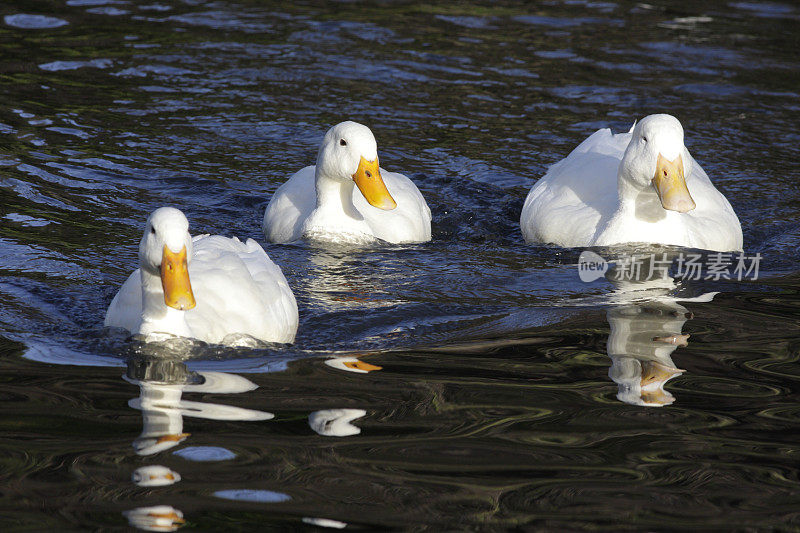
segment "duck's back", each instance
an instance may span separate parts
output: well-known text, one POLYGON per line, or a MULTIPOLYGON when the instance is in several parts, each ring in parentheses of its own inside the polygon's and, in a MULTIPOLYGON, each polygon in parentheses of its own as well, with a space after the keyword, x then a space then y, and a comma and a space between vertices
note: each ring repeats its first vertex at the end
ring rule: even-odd
POLYGON ((295 241, 302 237, 303 222, 310 216, 316 206, 315 165, 304 167, 293 175, 275 191, 265 211, 262 227, 267 240, 276 243, 285 243, 295 241))
POLYGON ((431 239, 431 212, 423 196, 417 187, 409 178, 402 174, 387 171, 381 168, 381 176, 387 188, 397 204, 396 208, 387 211, 371 206, 356 187, 353 192, 353 203, 366 220, 375 237, 393 243, 425 242, 431 239))
POLYGON ((545 175, 536 183, 527 196, 520 220, 522 232, 526 241, 552 243, 567 247, 588 246, 606 217, 614 212, 618 203, 617 176, 619 164, 631 137, 631 133, 613 134, 608 128, 599 130, 586 139, 565 158, 551 167, 545 175))
POLYGON ((142 321, 142 300, 141 277, 140 270, 138 268, 130 274, 120 289, 114 297, 107 310, 105 318, 104 325, 108 327, 112 327, 121 328, 131 332, 138 331, 142 321))
POLYGON ((298 323, 298 311, 294 296, 281 270, 268 256, 261 246, 251 238, 243 243, 236 238, 205 235, 194 237, 194 256, 189 269, 190 278, 197 303, 195 308, 187 312, 186 321, 197 337, 210 342, 222 342, 225 337, 231 334, 243 334, 271 342, 293 342, 298 323))
POLYGON ((700 165, 696 160, 692 159, 692 172, 686 179, 688 188, 697 205, 695 209, 681 215, 688 235, 687 241, 679 244, 683 246, 718 251, 741 251, 743 247, 743 236, 740 222, 732 207, 726 197, 716 188, 700 165))

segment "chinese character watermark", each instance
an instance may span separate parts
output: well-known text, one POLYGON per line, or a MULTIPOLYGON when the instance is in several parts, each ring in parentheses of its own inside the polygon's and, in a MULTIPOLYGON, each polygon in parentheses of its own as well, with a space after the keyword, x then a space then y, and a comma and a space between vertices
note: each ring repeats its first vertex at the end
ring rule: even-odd
POLYGON ((677 254, 658 253, 623 256, 612 267, 603 257, 591 251, 583 251, 580 256, 578 266, 580 279, 585 282, 590 282, 605 276, 608 271, 610 280, 617 281, 656 279, 669 276, 670 269, 675 265, 675 276, 688 280, 709 280, 713 281, 726 280, 757 280, 762 257, 760 253, 749 255, 742 253, 728 253, 716 252, 705 255, 698 253, 687 253, 681 252, 677 254))

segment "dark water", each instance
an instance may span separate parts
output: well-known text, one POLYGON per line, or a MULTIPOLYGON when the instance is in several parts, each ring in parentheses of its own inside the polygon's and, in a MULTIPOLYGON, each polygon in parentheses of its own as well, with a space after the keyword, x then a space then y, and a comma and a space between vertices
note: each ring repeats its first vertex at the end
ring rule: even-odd
POLYGON ((533 3, 309 3, 67 0, 5 2, 0 9, 0 523, 4 531, 111 530, 163 522, 162 529, 235 530, 331 527, 418 529, 800 529, 798 355, 800 150, 800 9, 787 2, 601 2, 574 0, 533 3), (174 205, 186 211, 194 231, 260 238, 260 219, 271 193, 291 173, 314 160, 318 141, 329 126, 347 118, 370 125, 377 137, 382 165, 413 177, 434 212, 434 238, 429 244, 352 249, 299 244, 264 247, 282 267, 299 301, 301 322, 296 344, 255 351, 196 347, 186 362, 102 330, 103 310, 133 267, 144 217, 158 205, 174 205), (609 281, 581 282, 575 265, 580 251, 523 244, 517 221, 527 189, 553 164, 599 126, 626 131, 634 119, 656 112, 674 113, 685 125, 687 146, 731 202, 743 224, 746 253, 763 255, 758 281, 681 281, 676 288, 627 294, 609 281), (673 369, 664 388, 630 389, 659 368, 673 369), (380 368, 367 373, 347 372, 348 356, 380 368), (690 333, 687 347, 652 339, 690 333), (150 475, 166 475, 163 486, 146 486, 150 475))

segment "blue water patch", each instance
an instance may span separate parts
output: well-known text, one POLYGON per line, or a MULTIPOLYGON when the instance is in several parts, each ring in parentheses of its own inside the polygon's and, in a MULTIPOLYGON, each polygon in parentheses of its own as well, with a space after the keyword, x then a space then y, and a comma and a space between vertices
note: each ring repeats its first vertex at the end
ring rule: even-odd
POLYGON ((4 22, 9 26, 24 29, 47 29, 60 27, 69 24, 65 20, 54 17, 40 15, 18 14, 13 15, 4 16, 4 22))
POLYGON ((277 503, 287 501, 291 499, 289 495, 277 492, 265 490, 243 489, 232 489, 213 492, 214 496, 225 499, 243 501, 270 503, 277 503))
POLYGON ((771 2, 735 2, 730 4, 731 7, 747 11, 758 17, 769 18, 778 18, 787 17, 795 12, 794 8, 786 4, 771 2))
POLYGON ((114 16, 118 16, 128 14, 129 12, 128 10, 120 9, 112 7, 99 7, 95 8, 87 9, 87 13, 102 15, 114 16))
POLYGON ((57 71, 71 70, 88 67, 104 69, 110 67, 113 63, 111 59, 91 59, 93 60, 79 61, 56 61, 40 64, 39 68, 46 71, 56 72, 57 71))
POLYGON ((191 447, 186 447, 172 453, 187 460, 199 462, 206 462, 230 460, 235 458, 236 454, 226 448, 211 446, 195 446, 191 447))

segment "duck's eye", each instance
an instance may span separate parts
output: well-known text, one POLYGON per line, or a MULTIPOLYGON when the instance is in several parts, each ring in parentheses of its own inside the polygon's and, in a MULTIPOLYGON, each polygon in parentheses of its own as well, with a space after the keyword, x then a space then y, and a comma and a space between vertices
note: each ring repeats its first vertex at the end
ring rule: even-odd
POLYGON ((151 225, 150 232, 150 233, 154 235, 156 234, 156 230, 151 225))
POLYGON ((642 136, 642 141, 646 143, 647 141, 648 143, 648 140, 646 136, 642 136))
POLYGON ((340 139, 339 144, 342 146, 346 146, 347 144, 347 143, 344 139, 340 139))

